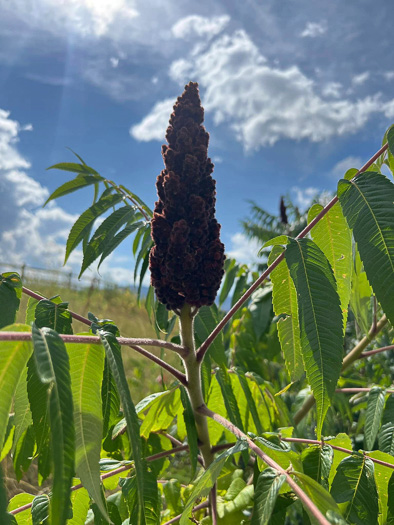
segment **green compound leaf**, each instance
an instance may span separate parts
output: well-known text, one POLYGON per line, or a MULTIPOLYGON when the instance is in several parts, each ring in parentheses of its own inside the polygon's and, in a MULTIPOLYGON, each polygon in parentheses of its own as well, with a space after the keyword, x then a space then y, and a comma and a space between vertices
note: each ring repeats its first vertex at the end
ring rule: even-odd
POLYGON ((197 499, 207 496, 215 483, 227 459, 232 455, 247 449, 248 446, 246 441, 238 441, 235 445, 218 456, 215 459, 209 467, 197 481, 184 508, 180 521, 180 525, 190 525, 190 520, 191 512, 197 499))
POLYGON ((110 521, 101 497, 101 487, 99 461, 101 448, 102 432, 101 383, 103 377, 104 363, 104 351, 101 345, 85 344, 68 344, 66 346, 70 361, 70 368, 71 384, 74 407, 75 441, 75 467, 76 473, 80 478, 83 485, 88 491, 90 496, 97 505, 101 513, 109 523, 110 521))
POLYGON ((332 464, 333 462, 334 455, 332 447, 328 445, 311 445, 302 452, 302 461, 304 473, 316 481, 328 490, 328 481, 332 464))
POLYGON ((80 277, 89 266, 101 255, 108 244, 114 237, 114 236, 123 225, 132 219, 135 214, 135 210, 127 204, 117 209, 103 221, 103 222, 97 229, 84 250, 84 254, 83 261, 79 276, 80 277))
POLYGON ((388 485, 388 491, 387 510, 387 525, 394 525, 394 471, 390 478, 388 485))
POLYGON ((137 516, 143 514, 145 517, 147 525, 156 525, 160 522, 161 500, 156 478, 152 472, 146 471, 144 475, 144 489, 143 500, 146 506, 142 509, 139 508, 140 502, 138 491, 138 484, 135 476, 128 478, 121 478, 119 481, 119 485, 121 486, 123 495, 128 507, 130 516, 129 525, 138 525, 138 521, 137 516))
MULTIPOLYGON (((32 352, 32 346, 30 342, 26 341, 2 341, 0 344, 0 436, 0 444, 3 444, 6 432, 8 420, 13 398, 21 376, 25 368, 28 359, 32 352)), ((7 331, 27 332, 31 331, 29 326, 17 324, 15 325, 7 326, 7 331)))
POLYGON ((340 180, 338 186, 338 196, 345 216, 349 226, 352 230, 369 281, 375 294, 390 322, 394 325, 394 205, 394 185, 383 175, 373 172, 364 172, 355 181, 340 180))
MULTIPOLYGON (((218 313, 216 305, 212 305, 211 307, 205 306, 201 307, 198 314, 195 319, 194 328, 197 346, 198 345, 202 344, 216 326, 219 320, 218 317, 218 313)), ((227 364, 222 331, 212 343, 206 355, 208 355, 220 366, 226 366, 227 364)))
POLYGON ((117 422, 120 408, 120 400, 113 375, 109 366, 107 358, 105 358, 104 369, 101 389, 102 407, 103 429, 103 437, 107 436, 108 430, 117 422))
POLYGON ((65 171, 77 173, 82 174, 90 174, 94 175, 99 176, 101 180, 104 180, 104 178, 100 177, 96 170, 88 166, 84 163, 83 164, 73 163, 58 163, 47 168, 47 170, 53 169, 57 169, 65 171))
POLYGON ((38 328, 48 327, 61 334, 73 334, 72 325, 72 318, 68 308, 68 303, 62 302, 60 298, 57 297, 51 300, 47 299, 44 299, 38 302, 35 309, 35 323, 38 328))
POLYGON ((394 457, 379 450, 376 450, 367 454, 372 459, 378 460, 383 463, 374 462, 374 470, 375 480, 379 497, 379 525, 386 524, 388 496, 388 487, 390 478, 393 472, 394 464, 394 457))
POLYGON ((317 436, 320 440, 323 421, 331 402, 341 370, 343 354, 343 343, 342 316, 339 297, 336 288, 336 284, 332 270, 326 257, 317 245, 309 239, 290 240, 285 253, 285 259, 287 264, 297 292, 302 354, 307 378, 315 397, 317 410, 317 436))
POLYGON ((123 195, 107 193, 101 196, 100 200, 87 209, 77 220, 72 227, 67 240, 65 259, 64 263, 66 263, 71 253, 89 233, 92 225, 95 220, 109 209, 119 203, 123 199, 123 195))
POLYGON ((379 510, 377 489, 374 476, 374 464, 368 457, 360 455, 352 455, 342 460, 337 469, 331 488, 331 494, 338 504, 344 504, 343 514, 347 521, 353 524, 360 525, 370 524, 373 525, 377 523, 379 510))
MULTIPOLYGON (((67 521, 67 525, 85 525, 85 523, 90 505, 90 499, 89 494, 85 488, 81 488, 72 492, 71 497, 72 509, 73 517, 67 521)), ((80 484, 80 479, 73 479, 73 485, 80 484)))
POLYGON ((19 310, 20 301, 22 290, 22 283, 18 274, 14 272, 9 272, 0 274, 0 329, 15 322, 16 312, 19 310))
POLYGON ((385 409, 383 413, 382 424, 378 437, 379 446, 379 450, 394 456, 394 397, 392 394, 386 401, 385 409))
POLYGON ((63 196, 78 190, 82 188, 96 183, 99 181, 104 180, 103 178, 97 175, 88 175, 82 173, 74 179, 65 183, 56 189, 48 198, 44 205, 45 206, 51 201, 55 199, 63 196))
POLYGON ((135 231, 145 226, 145 221, 138 221, 138 222, 125 226, 126 227, 113 237, 108 239, 103 249, 103 252, 98 265, 98 269, 99 269, 104 260, 129 236, 135 231))
POLYGON ((49 328, 38 328, 33 324, 32 333, 34 352, 38 375, 42 383, 48 384, 48 401, 52 448, 52 457, 54 465, 52 495, 50 509, 51 522, 61 525, 65 524, 69 516, 69 509, 70 489, 74 468, 75 444, 75 436, 73 416, 73 404, 68 354, 63 341, 55 331, 49 328))
MULTIPOLYGON (((301 351, 300 330, 298 320, 298 307, 296 290, 287 265, 284 260, 271 272, 271 278, 273 286, 273 307, 276 316, 285 315, 277 323, 279 339, 284 357, 287 371, 292 381, 300 379, 304 371, 301 351)), ((269 265, 283 252, 283 248, 279 246, 275 246, 271 252, 268 261, 269 265)))
MULTIPOLYGON (((352 236, 342 211, 340 204, 337 202, 320 220, 311 230, 311 235, 313 240, 323 252, 327 258, 333 271, 337 284, 337 291, 341 302, 341 306, 343 317, 343 326, 345 331, 346 325, 351 288, 352 266, 352 236)), ((308 224, 322 211, 323 206, 319 204, 315 204, 310 209, 308 215, 308 224)))
POLYGON ((286 478, 285 474, 281 474, 273 468, 266 468, 259 475, 255 492, 254 499, 253 515, 252 516, 251 525, 267 525, 274 509, 278 494, 286 478))
POLYGON ((127 425, 127 430, 132 449, 135 466, 139 503, 138 525, 145 525, 146 521, 145 513, 144 492, 144 478, 146 470, 142 457, 142 447, 141 443, 139 422, 135 407, 131 397, 123 365, 120 346, 112 333, 99 328, 98 333, 104 347, 107 360, 114 378, 120 397, 127 425))
POLYGON ((20 438, 32 422, 32 418, 27 389, 27 366, 25 366, 22 372, 15 392, 14 403, 14 410, 15 416, 14 420, 15 430, 13 445, 13 451, 20 438))
POLYGON ((375 387, 369 392, 364 431, 364 444, 366 450, 372 450, 376 438, 379 430, 380 424, 385 402, 385 391, 379 387, 375 387))
MULTIPOLYGON (((332 495, 313 479, 304 473, 294 472, 300 486, 322 513, 325 516, 333 523, 340 525, 346 525, 346 522, 343 518, 340 509, 337 504, 332 495)), ((305 508, 313 525, 319 525, 320 521, 318 521, 310 514, 308 509, 305 508)))

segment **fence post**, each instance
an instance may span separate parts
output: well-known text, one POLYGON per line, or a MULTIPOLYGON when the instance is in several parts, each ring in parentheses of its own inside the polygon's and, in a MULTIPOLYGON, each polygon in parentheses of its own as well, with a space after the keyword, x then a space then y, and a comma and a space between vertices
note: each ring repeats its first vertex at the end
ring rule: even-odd
POLYGON ((26 265, 24 262, 21 267, 21 281, 23 282, 24 280, 26 265))
POLYGON ((68 286, 70 290, 72 286, 72 271, 70 271, 68 275, 68 286))

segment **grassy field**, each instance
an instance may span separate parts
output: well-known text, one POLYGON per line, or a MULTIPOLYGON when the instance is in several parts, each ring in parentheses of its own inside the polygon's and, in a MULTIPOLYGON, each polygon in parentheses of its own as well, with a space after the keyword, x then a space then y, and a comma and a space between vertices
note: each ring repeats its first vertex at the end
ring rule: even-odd
MULTIPOLYGON (((26 287, 49 298, 60 294, 61 300, 69 302, 69 309, 86 317, 89 311, 99 318, 105 318, 113 320, 119 328, 122 336, 127 337, 157 337, 154 328, 151 324, 143 303, 139 307, 135 294, 127 289, 112 288, 96 289, 83 288, 78 290, 65 288, 55 284, 43 281, 25 282, 26 287)), ((128 347, 123 347, 123 358, 133 400, 135 403, 147 395, 162 389, 160 368, 156 365, 144 358, 128 347)), ((18 313, 17 322, 24 322, 28 297, 23 293, 20 309, 18 313)), ((87 332, 87 326, 73 320, 74 333, 87 332)), ((165 353, 165 358, 173 364, 179 366, 178 358, 172 354, 165 353)), ((171 382, 171 377, 164 375, 165 382, 171 382)), ((152 350, 160 356, 160 350, 152 350)), ((165 338, 163 333, 160 338, 165 338)))

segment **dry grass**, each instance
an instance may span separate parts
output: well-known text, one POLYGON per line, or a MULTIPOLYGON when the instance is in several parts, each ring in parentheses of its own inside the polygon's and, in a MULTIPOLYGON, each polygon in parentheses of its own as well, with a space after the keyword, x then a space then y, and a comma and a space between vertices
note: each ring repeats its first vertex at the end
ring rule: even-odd
MULTIPOLYGON (((141 307, 137 303, 136 295, 128 289, 110 288, 98 289, 86 288, 78 290, 64 287, 43 281, 25 282, 25 286, 47 297, 60 296, 62 300, 68 302, 70 310, 78 313, 86 317, 90 310, 97 318, 104 318, 113 320, 119 328, 122 336, 127 337, 156 337, 156 332, 150 322, 142 301, 141 307)), ((131 348, 123 347, 123 359, 133 400, 135 403, 147 395, 162 389, 160 368, 135 352, 131 348)), ((23 293, 20 309, 17 318, 17 322, 24 322, 28 297, 23 293)), ((74 333, 87 332, 87 326, 79 322, 73 321, 74 333)), ((179 366, 178 357, 167 352, 163 355, 172 364, 179 366)), ((165 382, 171 381, 171 377, 164 375, 165 382)), ((160 356, 160 349, 152 350, 160 356)))

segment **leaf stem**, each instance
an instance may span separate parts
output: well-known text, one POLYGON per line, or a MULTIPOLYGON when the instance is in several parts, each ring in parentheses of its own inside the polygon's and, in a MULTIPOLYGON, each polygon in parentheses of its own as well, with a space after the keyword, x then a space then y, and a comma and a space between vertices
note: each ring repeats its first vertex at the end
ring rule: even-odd
MULTIPOLYGON (((196 512, 199 510, 201 510, 208 507, 210 502, 206 501, 202 503, 201 503, 192 509, 192 512, 196 512)), ((163 525, 171 525, 178 522, 181 519, 182 515, 183 514, 181 514, 177 516, 164 523, 163 525)))
POLYGON ((366 358, 379 353, 387 351, 394 350, 394 345, 389 345, 391 346, 387 346, 372 350, 371 351, 363 352, 360 354, 360 358, 366 358))
POLYGON ((311 514, 317 521, 321 525, 329 525, 330 523, 299 485, 293 480, 289 471, 284 469, 279 465, 269 456, 265 453, 244 433, 237 427, 228 420, 216 413, 211 411, 205 404, 198 409, 199 413, 214 420, 232 433, 238 438, 247 441, 250 449, 266 463, 266 464, 275 469, 281 474, 286 475, 286 481, 291 488, 311 514))
MULTIPOLYGON (((338 393, 346 393, 355 394, 364 392, 366 393, 370 392, 373 388, 365 387, 351 387, 349 388, 339 388, 335 390, 338 393)), ((385 392, 388 393, 394 393, 394 389, 386 389, 385 392)))
MULTIPOLYGON (((281 441, 290 442, 306 444, 320 445, 325 444, 336 450, 343 452, 350 455, 357 453, 355 451, 334 445, 333 445, 328 441, 322 441, 310 439, 296 438, 286 437, 281 437, 281 441)), ((368 455, 368 451, 363 453, 373 462, 389 468, 394 469, 394 464, 389 463, 372 457, 368 455)))
MULTIPOLYGON (((186 376, 184 374, 154 355, 147 351, 136 345, 127 344, 127 345, 168 371, 183 384, 186 380, 186 376)), ((70 310, 69 311, 71 316, 75 319, 90 327, 92 323, 90 320, 70 310)), ((26 294, 40 301, 46 298, 34 292, 27 288, 22 287, 22 291, 26 294)), ((185 349, 178 345, 174 345, 170 343, 163 341, 167 349, 169 344, 171 345, 171 349, 179 353, 183 353, 179 355, 184 355, 185 349)), ((152 340, 147 341, 158 342, 153 346, 163 346, 160 340, 152 340)), ((64 334, 59 336, 63 338, 64 334)), ((123 340, 127 338, 119 338, 123 340)), ((145 342, 140 344, 146 344, 145 342)))
MULTIPOLYGON (((210 334, 197 351, 197 357, 199 361, 201 361, 209 347, 217 336, 232 317, 248 299, 251 295, 264 281, 284 258, 284 252, 273 261, 273 262, 250 287, 244 294, 227 313, 210 334)), ((323 209, 300 233, 295 239, 299 239, 304 238, 310 231, 327 213, 338 201, 338 197, 336 195, 323 209)), ((380 155, 384 153, 388 147, 388 143, 384 144, 355 175, 352 180, 354 180, 359 174, 368 169, 380 155)))
MULTIPOLYGON (((163 340, 159 340, 147 338, 132 338, 118 337, 117 341, 121 346, 140 345, 164 348, 171 350, 177 353, 181 356, 185 354, 185 350, 182 346, 163 340)), ((65 343, 86 343, 101 344, 101 340, 98 336, 82 335, 59 334, 65 343)), ((0 340, 9 341, 22 341, 31 339, 31 332, 0 332, 0 340)))
MULTIPOLYGON (((188 450, 188 444, 176 447, 175 447, 167 451, 163 451, 161 452, 145 458, 146 461, 151 462, 168 456, 174 454, 184 451, 188 450)), ((134 462, 129 462, 129 463, 100 476, 101 481, 126 471, 134 467, 134 462)), ((32 507, 32 502, 10 511, 10 513, 14 515, 24 511, 32 507)), ((73 486, 72 486, 70 490, 75 491, 83 488, 82 482, 78 484, 73 486)))

